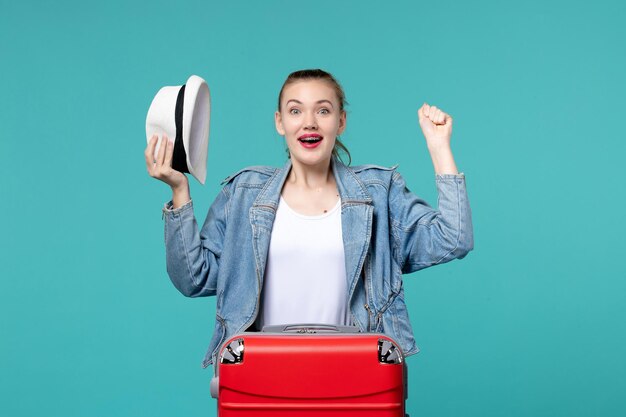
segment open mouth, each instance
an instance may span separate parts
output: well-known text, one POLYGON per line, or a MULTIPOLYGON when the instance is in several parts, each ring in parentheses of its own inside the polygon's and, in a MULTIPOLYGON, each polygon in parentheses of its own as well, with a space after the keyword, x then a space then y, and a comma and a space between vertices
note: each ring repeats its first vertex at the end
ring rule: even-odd
POLYGON ((312 136, 308 137, 303 137, 298 139, 301 143, 308 144, 314 144, 319 142, 323 139, 322 138, 321 136, 312 136))
POLYGON ((317 134, 306 134, 301 136, 298 140, 301 144, 303 146, 310 149, 313 148, 317 147, 319 144, 323 139, 323 137, 317 134))

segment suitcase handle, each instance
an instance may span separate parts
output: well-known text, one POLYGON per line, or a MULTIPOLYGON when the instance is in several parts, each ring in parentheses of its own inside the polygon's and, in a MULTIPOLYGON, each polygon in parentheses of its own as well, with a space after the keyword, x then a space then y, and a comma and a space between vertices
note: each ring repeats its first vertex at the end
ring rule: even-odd
POLYGON ((305 334, 328 333, 359 333, 360 331, 358 327, 354 326, 343 326, 324 324, 317 324, 298 324, 276 325, 263 326, 262 332, 271 333, 296 333, 305 334))

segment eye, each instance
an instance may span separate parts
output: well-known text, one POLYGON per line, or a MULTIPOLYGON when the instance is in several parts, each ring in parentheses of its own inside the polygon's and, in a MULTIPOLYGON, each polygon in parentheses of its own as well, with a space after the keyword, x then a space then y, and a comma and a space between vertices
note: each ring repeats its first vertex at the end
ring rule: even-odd
POLYGON ((296 108, 293 108, 289 110, 289 113, 293 115, 301 113, 300 112, 300 110, 296 108))
POLYGON ((319 110, 319 113, 322 114, 329 114, 330 112, 331 111, 326 108, 323 108, 319 110))

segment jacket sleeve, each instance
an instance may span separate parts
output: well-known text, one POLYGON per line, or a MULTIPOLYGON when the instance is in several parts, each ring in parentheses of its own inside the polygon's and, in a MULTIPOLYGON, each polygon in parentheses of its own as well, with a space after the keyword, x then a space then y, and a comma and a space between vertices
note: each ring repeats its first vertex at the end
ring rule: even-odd
POLYGON ((171 209, 171 201, 164 207, 166 259, 167 271, 174 286, 184 295, 190 297, 210 296, 216 294, 217 279, 224 238, 226 220, 225 216, 228 200, 228 192, 225 187, 216 198, 209 210, 203 228, 199 231, 193 209, 193 205, 191 201, 176 209, 171 209))
POLYGON ((452 174, 436 175, 436 183, 438 191, 438 210, 433 209, 424 201, 408 190, 400 173, 394 172, 390 189, 389 200, 390 226, 395 242, 395 250, 403 273, 409 273, 458 258, 464 258, 473 248, 473 231, 470 208, 467 195, 464 174, 452 174))

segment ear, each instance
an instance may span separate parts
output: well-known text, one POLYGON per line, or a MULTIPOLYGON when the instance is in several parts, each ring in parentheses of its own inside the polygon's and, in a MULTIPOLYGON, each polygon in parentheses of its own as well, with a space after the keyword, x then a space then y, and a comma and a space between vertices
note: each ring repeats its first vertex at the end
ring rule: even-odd
POLYGON ((281 112, 277 111, 275 113, 275 125, 276 129, 279 134, 279 135, 283 136, 285 135, 285 131, 283 127, 282 120, 281 112))
POLYGON ((340 117, 339 124, 338 135, 341 135, 345 129, 346 127, 347 119, 347 115, 345 110, 343 110, 340 117))

